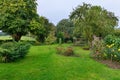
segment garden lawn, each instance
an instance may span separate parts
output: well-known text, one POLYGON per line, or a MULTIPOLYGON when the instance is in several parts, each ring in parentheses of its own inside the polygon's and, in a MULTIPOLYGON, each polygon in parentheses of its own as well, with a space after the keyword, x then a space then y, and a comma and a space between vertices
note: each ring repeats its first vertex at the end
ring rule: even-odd
MULTIPOLYGON (((56 54, 56 50, 55 49, 57 45, 48 45, 46 46, 32 46, 28 54, 25 59, 21 60, 17 62, 11 63, 0 63, 0 80, 120 80, 120 70, 111 69, 107 67, 107 66, 95 61, 90 58, 89 57, 89 51, 85 51, 78 47, 74 47, 75 52, 81 56, 79 57, 67 57, 56 54)), ((64 47, 67 46, 69 45, 64 45, 64 47)))
MULTIPOLYGON (((21 40, 26 41, 35 41, 35 39, 31 37, 23 36, 22 35, 21 40)), ((12 37, 8 35, 6 36, 0 36, 0 40, 4 40, 2 41, 7 40, 12 40, 12 37)))

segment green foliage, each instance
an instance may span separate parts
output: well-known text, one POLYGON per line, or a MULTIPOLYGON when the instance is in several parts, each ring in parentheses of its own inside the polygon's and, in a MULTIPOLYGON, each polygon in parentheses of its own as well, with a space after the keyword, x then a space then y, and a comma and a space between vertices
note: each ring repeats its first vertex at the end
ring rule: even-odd
POLYGON ((106 36, 104 40, 105 40, 105 46, 106 44, 105 49, 105 53, 107 57, 108 58, 112 60, 115 60, 120 61, 120 38, 110 35, 109 35, 107 36, 106 36))
POLYGON ((3 43, 0 47, 0 53, 1 61, 4 62, 10 62, 18 60, 16 59, 24 58, 28 52, 29 48, 30 48, 30 44, 26 44, 21 42, 17 43, 13 42, 9 42, 7 43, 3 43))
POLYGON ((65 38, 64 35, 64 33, 62 32, 57 32, 57 42, 59 43, 63 43, 65 38))
POLYGON ((30 44, 28 43, 19 43, 16 50, 16 53, 19 53, 20 57, 20 58, 24 58, 27 54, 30 48, 30 44))
POLYGON ((105 58, 104 49, 105 49, 103 40, 95 39, 92 41, 91 56, 98 59, 104 59, 105 58))
MULTIPOLYGON (((36 35, 43 34, 43 33, 45 30, 44 26, 42 22, 39 21, 42 19, 38 19, 40 20, 38 21, 34 19, 30 22, 30 26, 31 30, 30 28, 31 32, 32 33, 36 35)), ((40 16, 40 18, 41 18, 41 17, 40 16)))
POLYGON ((51 31, 48 36, 45 40, 45 43, 48 44, 52 44, 56 42, 55 32, 53 31, 51 31))
POLYGON ((93 34, 94 35, 101 37, 104 37, 109 34, 112 34, 114 31, 114 27, 118 25, 118 20, 116 16, 115 17, 114 13, 110 12, 105 9, 100 7, 101 6, 93 6, 90 4, 85 4, 84 2, 82 6, 80 6, 76 7, 73 11, 70 16, 70 19, 74 22, 75 26, 74 33, 75 33, 79 34, 78 33, 86 37, 86 39, 90 42, 92 42, 93 38, 93 34))
POLYGON ((112 61, 113 60, 120 61, 120 38, 117 37, 112 35, 109 35, 105 37, 104 40, 105 41, 99 40, 94 40, 92 51, 92 57, 96 57, 102 59, 104 58, 109 59, 112 61))
POLYGON ((120 29, 118 27, 116 30, 115 28, 114 34, 115 36, 120 37, 120 29))
POLYGON ((18 1, 14 0, 0 0, 0 29, 5 32, 11 35, 12 35, 12 36, 15 41, 19 41, 21 37, 21 36, 27 34, 30 30, 30 26, 29 28, 30 23, 33 18, 36 19, 38 17, 37 10, 37 5, 36 0, 28 0, 30 1, 24 0, 16 0, 18 1))
POLYGON ((64 39, 64 42, 68 42, 66 41, 73 37, 73 35, 74 25, 72 21, 68 19, 63 19, 58 23, 56 29, 57 27, 57 34, 56 32, 58 40, 60 38, 64 39))
POLYGON ((6 49, 0 48, 0 57, 2 62, 7 62, 11 60, 11 54, 10 50, 6 49))
POLYGON ((109 45, 115 42, 115 39, 116 37, 112 35, 109 35, 105 37, 104 40, 107 45, 109 45))
POLYGON ((55 32, 55 27, 53 23, 50 23, 48 19, 42 16, 40 16, 37 20, 35 19, 32 20, 30 24, 30 28, 31 28, 30 32, 37 37, 36 38, 37 41, 42 43, 45 42, 45 38, 49 36, 50 32, 55 32))

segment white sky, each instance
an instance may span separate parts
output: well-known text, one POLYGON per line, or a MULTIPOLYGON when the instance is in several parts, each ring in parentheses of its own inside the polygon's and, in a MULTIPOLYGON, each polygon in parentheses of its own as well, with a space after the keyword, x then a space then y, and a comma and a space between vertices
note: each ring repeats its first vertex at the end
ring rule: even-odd
MULTIPOLYGON (((120 0, 37 0, 38 6, 37 11, 38 9, 38 14, 42 16, 44 16, 49 19, 49 21, 55 24, 57 24, 60 20, 64 18, 68 18, 68 16, 70 15, 70 11, 71 13, 73 9, 79 5, 82 5, 83 2, 88 3, 94 5, 99 5, 104 8, 108 10, 109 11, 114 12, 116 16, 120 17, 120 0)), ((120 21, 120 18, 119 19, 120 21)))

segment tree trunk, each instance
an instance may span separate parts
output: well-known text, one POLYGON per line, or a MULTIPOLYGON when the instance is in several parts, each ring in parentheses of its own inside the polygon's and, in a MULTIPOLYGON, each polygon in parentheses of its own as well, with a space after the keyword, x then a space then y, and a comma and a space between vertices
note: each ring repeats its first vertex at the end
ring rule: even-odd
POLYGON ((20 34, 12 34, 12 36, 13 40, 17 42, 21 39, 22 35, 20 34))

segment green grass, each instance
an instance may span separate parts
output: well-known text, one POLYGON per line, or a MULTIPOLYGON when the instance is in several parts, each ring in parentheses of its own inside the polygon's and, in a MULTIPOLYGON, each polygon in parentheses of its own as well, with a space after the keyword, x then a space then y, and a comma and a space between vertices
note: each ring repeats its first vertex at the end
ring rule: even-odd
MULTIPOLYGON (((107 67, 107 66, 95 61, 90 58, 89 57, 89 51, 85 51, 78 47, 74 47, 76 53, 81 55, 79 56, 81 57, 67 57, 59 55, 58 56, 55 52, 55 47, 58 45, 48 45, 46 46, 32 46, 29 52, 29 53, 26 58, 17 62, 11 63, 0 63, 0 80, 120 80, 120 70, 111 69, 107 67)), ((66 46, 70 46, 68 45, 64 45, 64 47, 66 46)))
POLYGON ((10 36, 0 36, 0 40, 11 40, 13 38, 10 36))
MULTIPOLYGON (((23 36, 22 35, 21 40, 22 40, 35 41, 35 39, 31 37, 23 36)), ((0 36, 0 40, 12 40, 12 37, 10 36, 0 36)))

